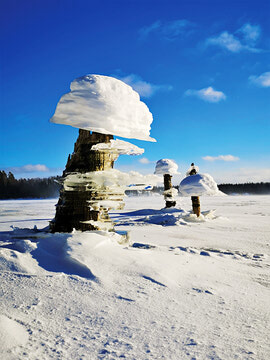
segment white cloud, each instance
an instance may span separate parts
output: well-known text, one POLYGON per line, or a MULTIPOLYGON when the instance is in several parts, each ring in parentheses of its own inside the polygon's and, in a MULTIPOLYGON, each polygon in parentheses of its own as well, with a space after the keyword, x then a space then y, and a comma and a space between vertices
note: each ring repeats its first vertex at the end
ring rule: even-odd
POLYGON ((149 159, 145 157, 142 158, 138 160, 141 164, 150 164, 151 163, 149 159))
POLYGON ((178 19, 180 20, 169 21, 165 22, 157 21, 150 25, 144 27, 139 30, 140 35, 144 38, 148 37, 151 33, 156 33, 166 40, 174 40, 181 36, 185 35, 190 32, 190 29, 195 25, 189 21, 185 19, 178 19))
POLYGON ((246 42, 249 43, 249 42, 254 43, 257 41, 261 34, 261 27, 258 25, 251 25, 250 23, 246 23, 236 32, 239 33, 243 35, 246 42))
POLYGON ((253 75, 249 77, 249 80, 253 83, 259 86, 264 87, 270 87, 270 72, 266 72, 258 76, 253 75))
POLYGON ((46 165, 40 164, 35 165, 29 164, 19 167, 9 167, 8 170, 9 171, 16 174, 17 173, 24 173, 41 172, 48 172, 50 171, 48 167, 46 165))
POLYGON ((220 34, 206 39, 206 46, 211 45, 218 46, 227 50, 234 53, 238 53, 242 51, 257 52, 261 52, 261 50, 255 47, 256 43, 259 38, 261 33, 261 29, 259 25, 253 25, 246 23, 239 29, 233 34, 227 31, 224 31, 220 34))
POLYGON ((221 91, 217 91, 212 88, 213 87, 207 87, 209 88, 204 88, 200 90, 198 90, 188 89, 185 93, 186 96, 194 96, 199 98, 205 101, 209 102, 216 103, 222 100, 224 100, 226 99, 226 95, 221 91))
POLYGON ((221 161, 232 162, 240 160, 238 159, 240 158, 232 155, 220 155, 218 156, 208 156, 202 157, 203 160, 208 161, 221 161))
POLYGON ((146 98, 150 97, 159 91, 168 91, 172 90, 172 86, 168 85, 160 85, 152 84, 143 80, 141 77, 135 74, 130 74, 122 77, 116 76, 119 80, 121 80, 132 87, 133 89, 139 93, 141 97, 146 97, 146 98))
POLYGON ((216 45, 225 48, 230 51, 233 52, 237 52, 241 51, 243 46, 242 45, 240 41, 233 35, 227 32, 227 31, 223 31, 219 36, 208 38, 206 42, 207 45, 216 45))

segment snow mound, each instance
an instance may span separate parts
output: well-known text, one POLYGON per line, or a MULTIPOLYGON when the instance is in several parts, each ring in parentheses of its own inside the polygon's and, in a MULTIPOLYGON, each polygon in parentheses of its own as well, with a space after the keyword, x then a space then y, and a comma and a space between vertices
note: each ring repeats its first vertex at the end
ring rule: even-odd
MULTIPOLYGON (((16 232, 11 233, 9 237, 9 241, 0 245, 1 254, 0 259, 0 270, 3 272, 14 272, 22 274, 41 275, 45 272, 62 273, 79 276, 88 279, 98 282, 98 280, 91 270, 91 255, 94 247, 98 247, 104 244, 111 246, 124 245, 128 243, 128 237, 126 233, 122 233, 103 231, 96 231, 82 232, 74 230, 72 233, 57 233, 53 234, 40 231, 36 235, 38 236, 30 240, 20 239, 16 238, 16 232), (27 248, 24 244, 27 243, 27 248)), ((20 235, 27 237, 34 232, 30 229, 25 229, 20 235)), ((0 328, 0 337, 1 335, 1 326, 0 328)))
POLYGON ((140 226, 148 224, 160 225, 164 227, 180 226, 187 225, 190 223, 199 223, 206 222, 218 219, 219 217, 215 214, 215 210, 203 211, 199 218, 191 211, 187 211, 178 207, 173 208, 151 209, 146 209, 123 213, 121 219, 117 220, 117 225, 122 225, 129 226, 140 225, 140 226))
POLYGON ((166 174, 175 175, 173 174, 178 174, 177 169, 178 171, 178 166, 173 160, 169 159, 161 159, 157 161, 154 174, 162 174, 162 175, 166 174))
POLYGON ((0 348, 2 351, 6 351, 14 347, 21 345, 25 345, 27 342, 29 337, 27 332, 24 327, 15 321, 3 315, 0 315, 0 348))
POLYGON ((138 147, 128 142, 122 140, 116 139, 117 140, 112 140, 111 139, 109 143, 99 143, 95 145, 92 146, 91 150, 98 150, 105 151, 114 152, 119 155, 140 155, 144 153, 144 149, 138 147))
POLYGON ((85 75, 74 80, 70 86, 71 91, 62 96, 58 104, 54 115, 50 121, 54 123, 69 125, 78 128, 97 132, 105 134, 110 134, 128 138, 132 138, 149 141, 156 141, 148 135, 150 135, 151 124, 153 120, 152 115, 145 103, 142 102, 138 93, 132 89, 132 87, 119 80, 112 77, 97 75, 85 75))
POLYGON ((180 195, 185 196, 192 196, 213 195, 219 195, 219 191, 216 183, 212 177, 208 174, 195 174, 197 175, 192 175, 188 176, 182 180, 179 186, 179 191, 180 195))

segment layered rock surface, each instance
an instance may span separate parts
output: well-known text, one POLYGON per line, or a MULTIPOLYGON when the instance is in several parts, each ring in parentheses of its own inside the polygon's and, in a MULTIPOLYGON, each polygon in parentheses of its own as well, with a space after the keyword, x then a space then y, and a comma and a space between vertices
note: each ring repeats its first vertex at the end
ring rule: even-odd
MULTIPOLYGON (((63 173, 62 184, 59 200, 56 206, 56 214, 54 219, 50 224, 50 228, 52 232, 72 232, 74 229, 83 231, 104 229, 109 230, 113 230, 113 225, 108 215, 108 208, 100 206, 95 208, 90 205, 96 202, 109 199, 109 196, 106 191, 102 191, 102 186, 96 186, 87 174, 91 172, 107 170, 112 169, 117 156, 115 153, 111 153, 107 151, 97 151, 91 150, 92 146, 101 143, 109 143, 113 136, 109 135, 101 134, 80 129, 78 138, 75 144, 73 154, 69 155, 66 167, 63 173), (70 181, 71 176, 73 181, 70 181)), ((119 200, 124 196, 123 192, 119 196, 119 200)))

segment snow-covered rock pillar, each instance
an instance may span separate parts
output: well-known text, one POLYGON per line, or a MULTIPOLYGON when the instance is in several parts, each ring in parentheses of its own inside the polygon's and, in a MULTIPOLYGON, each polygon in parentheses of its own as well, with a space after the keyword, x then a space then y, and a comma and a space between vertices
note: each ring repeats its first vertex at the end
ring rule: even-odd
POLYGON ((163 175, 164 179, 164 197, 166 204, 166 208, 174 207, 176 204, 176 202, 174 198, 177 193, 177 191, 172 185, 172 176, 173 174, 177 174, 178 166, 173 160, 169 159, 161 159, 156 162, 155 173, 155 174, 159 175, 163 175))
POLYGON ((211 175, 207 174, 203 174, 199 173, 199 168, 192 163, 191 166, 187 172, 185 178, 180 182, 179 187, 179 192, 180 196, 186 196, 190 197, 191 196, 193 212, 199 218, 201 214, 200 209, 200 196, 210 195, 211 196, 217 195, 219 192, 217 185, 211 175))
POLYGON ((140 95, 128 85, 121 81, 112 77, 101 75, 90 74, 78 78, 71 82, 70 91, 62 96, 58 103, 54 114, 50 121, 54 123, 68 125, 80 129, 79 137, 75 145, 73 154, 68 159, 62 180, 63 185, 56 209, 55 219, 50 223, 51 232, 71 232, 74 228, 80 230, 113 230, 113 223, 109 220, 108 211, 113 208, 121 209, 123 205, 124 188, 111 183, 111 179, 119 178, 112 169, 114 162, 120 154, 142 154, 143 150, 129 143, 118 140, 113 140, 113 135, 123 137, 149 141, 155 141, 150 135, 151 124, 153 120, 152 115, 147 106, 140 99, 140 95))

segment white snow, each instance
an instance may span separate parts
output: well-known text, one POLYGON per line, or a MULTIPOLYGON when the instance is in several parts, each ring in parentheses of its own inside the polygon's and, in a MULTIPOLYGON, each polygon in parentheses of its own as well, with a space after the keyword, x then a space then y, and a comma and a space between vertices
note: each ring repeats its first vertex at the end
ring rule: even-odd
POLYGON ((183 196, 192 196, 213 195, 220 195, 216 182, 214 180, 211 175, 207 174, 194 174, 196 175, 192 175, 188 176, 182 180, 179 186, 179 193, 183 196))
POLYGON ((65 234, 50 234, 41 230, 54 215, 54 205, 58 200, 0 201, 0 208, 0 290, 1 296, 0 319, 0 358, 5 360, 42 359, 161 359, 180 360, 229 359, 268 360, 270 351, 269 338, 269 302, 270 284, 269 280, 270 196, 246 196, 206 197, 202 205, 202 219, 195 219, 191 213, 191 203, 189 198, 177 198, 181 208, 162 209, 164 201, 162 196, 126 197, 126 209, 111 214, 118 231, 128 231, 130 241, 121 245, 122 237, 118 234, 103 231, 65 234), (10 229, 11 225, 18 228, 10 229))
POLYGON ((150 135, 151 124, 153 120, 152 114, 145 103, 141 101, 138 93, 132 89, 132 87, 117 79, 112 77, 99 75, 86 75, 74 80, 70 86, 71 91, 61 97, 54 114, 50 121, 54 123, 69 125, 74 127, 106 134, 110 134, 127 138, 131 138, 149 141, 156 141, 150 135))
POLYGON ((173 160, 169 159, 161 159, 156 162, 155 173, 156 174, 162 174, 162 175, 166 174, 175 175, 173 174, 178 174, 177 169, 178 171, 178 165, 173 160))
POLYGON ((20 346, 25 346, 28 340, 28 333, 24 326, 20 324, 15 320, 11 319, 6 316, 0 314, 0 347, 2 354, 15 347, 20 346))
POLYGON ((120 155, 140 155, 144 153, 144 149, 140 148, 137 146, 128 142, 122 140, 116 139, 117 140, 112 140, 111 139, 109 143, 99 143, 91 147, 91 150, 97 150, 106 151, 120 155))

